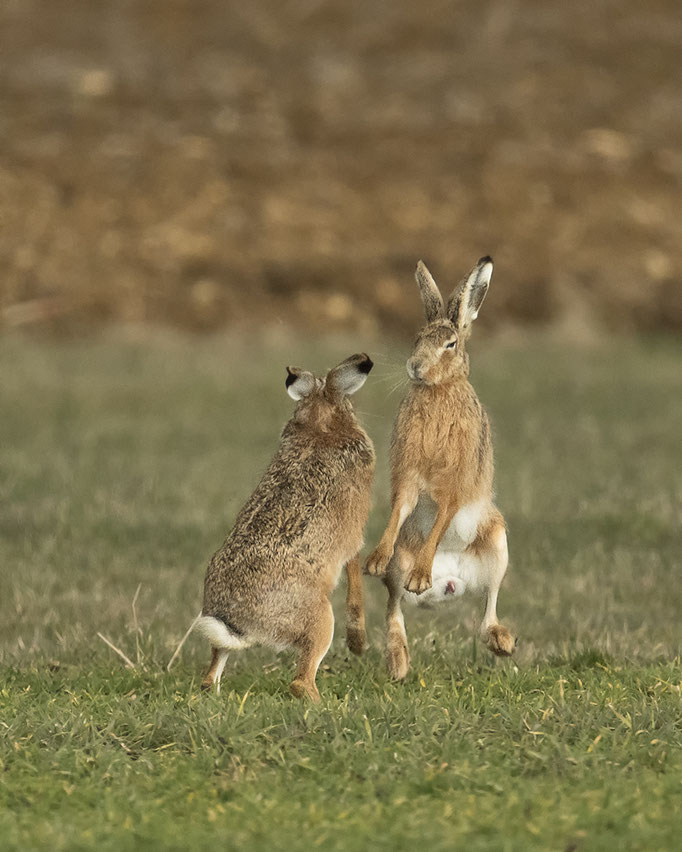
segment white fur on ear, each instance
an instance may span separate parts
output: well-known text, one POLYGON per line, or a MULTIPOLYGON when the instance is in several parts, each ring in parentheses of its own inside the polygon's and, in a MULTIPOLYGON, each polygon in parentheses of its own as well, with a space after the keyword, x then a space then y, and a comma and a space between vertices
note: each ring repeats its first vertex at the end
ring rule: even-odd
POLYGON ((356 367, 349 367, 339 375, 335 376, 335 388, 341 393, 345 395, 352 395, 363 386, 367 378, 367 374, 359 372, 356 367))
POLYGON ((493 271, 493 262, 490 256, 481 258, 451 298, 448 304, 448 314, 459 329, 466 329, 477 317, 488 290, 493 271))
POLYGON ((486 258, 482 266, 477 271, 477 285, 488 287, 493 274, 493 262, 491 258, 486 258))
POLYGON ((330 371, 327 377, 327 385, 336 392, 345 395, 351 395, 363 386, 373 366, 371 359, 364 353, 360 353, 349 358, 330 371))
POLYGON ((312 373, 294 368, 287 367, 286 389, 288 394, 293 400, 298 401, 310 394, 315 387, 315 378, 312 373))

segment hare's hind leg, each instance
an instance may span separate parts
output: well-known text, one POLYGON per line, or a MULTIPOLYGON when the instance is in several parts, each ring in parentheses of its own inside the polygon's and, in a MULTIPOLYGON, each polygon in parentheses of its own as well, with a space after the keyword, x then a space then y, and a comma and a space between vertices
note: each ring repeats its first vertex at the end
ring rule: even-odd
POLYGON ((487 603, 480 630, 482 637, 491 651, 499 656, 510 656, 515 649, 516 641, 510 631, 498 622, 496 608, 499 589, 508 565, 508 553, 506 532, 504 522, 500 516, 481 532, 471 548, 484 563, 488 572, 487 603))
POLYGON ((349 561, 346 567, 347 581, 346 612, 346 639, 348 648, 357 655, 361 655, 366 646, 366 635, 363 596, 362 565, 359 558, 356 557, 349 561))
POLYGON ((402 608, 403 589, 406 561, 412 561, 412 557, 402 547, 398 546, 395 554, 389 565, 385 581, 389 594, 387 607, 386 624, 386 663, 390 677, 396 680, 404 679, 410 667, 410 658, 402 608))
POLYGON ((224 648, 212 647, 212 657, 210 667, 202 683, 202 689, 209 690, 215 683, 217 694, 220 694, 220 683, 222 675, 228 656, 228 650, 224 648))
POLYGON ((202 689, 210 689, 215 683, 217 693, 220 694, 220 682, 227 659, 229 650, 247 647, 251 642, 243 635, 238 633, 221 618, 201 614, 196 623, 196 629, 210 641, 212 649, 212 658, 210 667, 202 683, 202 689))
POLYGON ((320 602, 316 612, 308 613, 308 622, 306 632, 295 641, 294 645, 300 649, 301 654, 295 676, 290 688, 293 695, 299 698, 308 697, 314 701, 319 703, 320 695, 315 683, 316 674, 320 664, 329 649, 333 637, 334 619, 331 604, 327 598, 323 598, 320 602))

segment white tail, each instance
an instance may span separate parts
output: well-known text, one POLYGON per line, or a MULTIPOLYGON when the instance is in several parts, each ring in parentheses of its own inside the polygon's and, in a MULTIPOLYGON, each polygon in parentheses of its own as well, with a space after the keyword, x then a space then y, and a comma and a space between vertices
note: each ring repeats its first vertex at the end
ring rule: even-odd
POLYGON ((203 635, 211 644, 214 648, 231 649, 237 649, 247 647, 248 644, 243 637, 238 636, 234 633, 220 620, 214 617, 202 615, 198 620, 195 629, 203 635))

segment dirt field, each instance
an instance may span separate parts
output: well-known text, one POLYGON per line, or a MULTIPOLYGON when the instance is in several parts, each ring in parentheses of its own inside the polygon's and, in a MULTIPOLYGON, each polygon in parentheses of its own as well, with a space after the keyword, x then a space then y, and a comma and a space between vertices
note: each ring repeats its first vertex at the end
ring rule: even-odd
POLYGON ((247 321, 300 322, 302 326, 349 327, 366 332, 412 328, 418 307, 410 281, 414 262, 423 255, 442 282, 454 281, 480 254, 492 253, 497 261, 496 286, 481 322, 494 326, 513 321, 546 322, 581 330, 682 329, 682 62, 682 7, 678 0, 576 2, 495 0, 347 3, 319 0, 238 3, 221 0, 112 0, 106 4, 72 0, 7 0, 0 7, 0 325, 82 329, 93 320, 159 321, 200 329, 247 321))

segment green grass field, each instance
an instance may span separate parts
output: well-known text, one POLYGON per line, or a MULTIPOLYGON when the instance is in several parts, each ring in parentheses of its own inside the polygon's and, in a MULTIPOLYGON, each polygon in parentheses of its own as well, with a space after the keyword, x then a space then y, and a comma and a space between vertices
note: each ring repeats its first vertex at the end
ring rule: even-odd
MULTIPOLYGON (((381 637, 383 588, 366 577, 371 648, 360 660, 345 652, 341 586, 336 593, 337 635, 318 677, 322 705, 298 703, 288 695, 293 657, 256 649, 230 657, 220 697, 198 690, 209 650, 192 636, 169 674, 165 665, 200 607, 204 568, 268 460, 293 405, 284 392, 284 365, 292 362, 321 371, 359 347, 340 340, 255 342, 135 335, 118 331, 99 341, 41 342, 5 337, 0 347, 0 849, 262 849, 679 850, 682 833, 682 645, 679 518, 682 445, 682 347, 677 342, 613 343, 584 351, 535 339, 523 344, 481 343, 472 350, 474 384, 492 416, 497 451, 499 503, 508 521, 511 561, 498 612, 520 637, 514 661, 495 661, 472 637, 482 602, 465 600, 448 609, 407 613, 414 665, 405 683, 393 684, 384 674, 381 637), (98 630, 134 661, 132 670, 97 637, 98 630)), ((378 364, 355 401, 380 455, 368 543, 375 542, 387 517, 386 447, 406 351, 385 343, 367 348, 378 364)))

